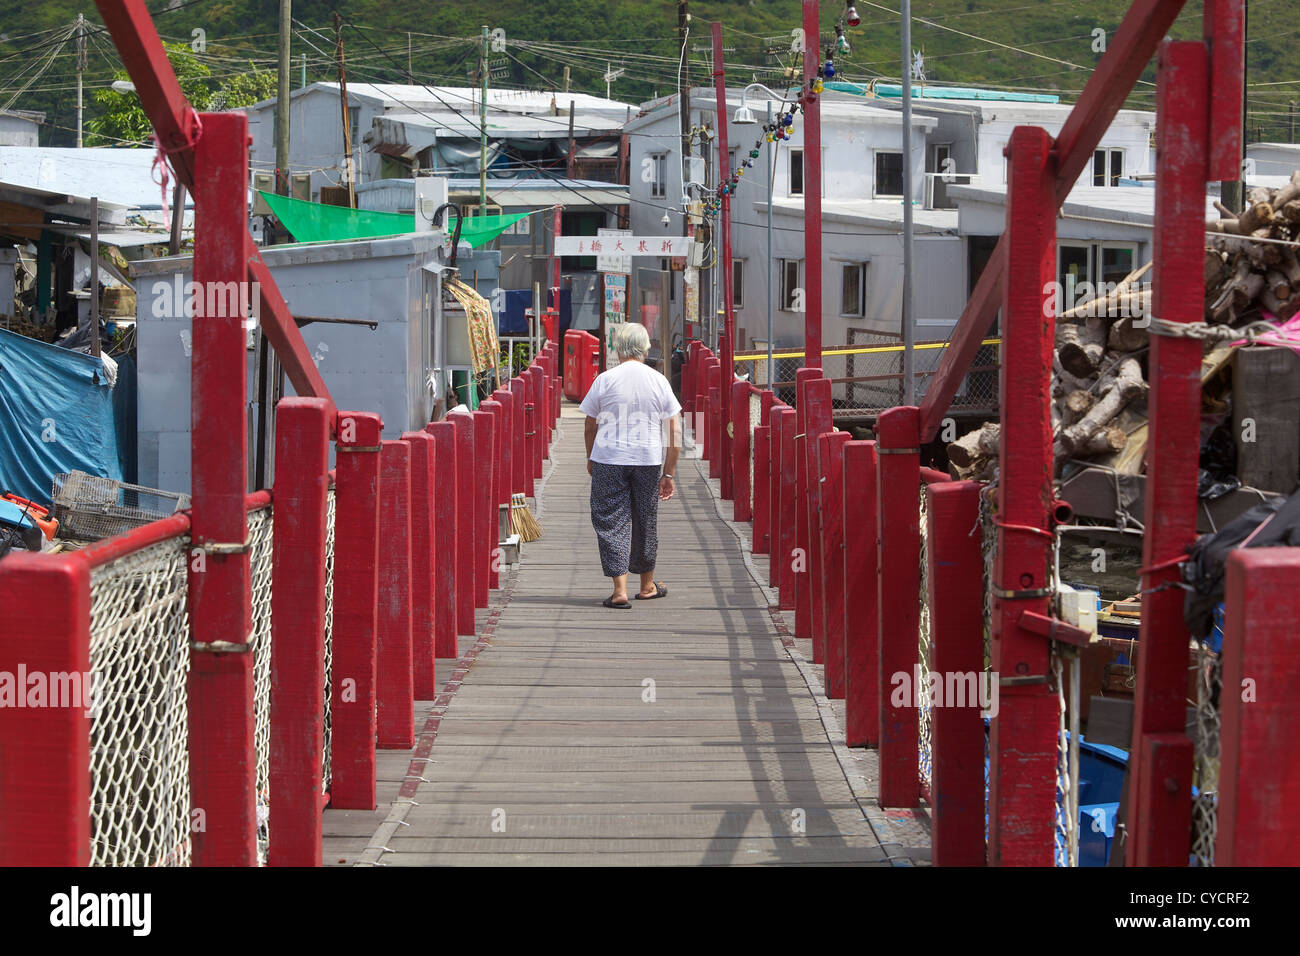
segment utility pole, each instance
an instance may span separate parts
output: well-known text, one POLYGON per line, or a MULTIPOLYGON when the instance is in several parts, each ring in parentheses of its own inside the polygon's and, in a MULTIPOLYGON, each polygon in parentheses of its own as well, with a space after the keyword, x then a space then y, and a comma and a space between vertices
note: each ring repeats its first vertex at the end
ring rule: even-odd
POLYGON ((279 7, 278 40, 278 75, 275 129, 276 169, 276 192, 280 195, 290 195, 290 156, 289 151, 290 129, 290 34, 292 15, 292 0, 280 0, 279 7))
POLYGON ((99 357, 101 353, 99 297, 99 234, 98 227, 99 212, 98 197, 91 197, 90 224, 90 334, 92 355, 99 357))
POLYGON ((76 146, 80 149, 83 145, 83 74, 87 64, 86 36, 83 15, 79 14, 77 23, 76 46, 77 78, 77 99, 76 146))
POLYGON ((904 226, 903 243, 904 247, 903 292, 901 319, 904 349, 902 366, 903 376, 902 405, 915 406, 913 302, 913 287, 912 278, 914 239, 912 196, 911 122, 912 117, 911 76, 911 41, 910 0, 901 0, 902 106, 903 183, 904 226))
POLYGON ((350 208, 356 208, 354 186, 350 115, 346 84, 345 51, 341 29, 342 23, 339 13, 335 11, 334 19, 337 47, 336 51, 343 129, 343 141, 345 157, 343 174, 348 194, 348 204, 350 208))
MULTIPOLYGON (((681 57, 681 67, 677 80, 677 89, 679 100, 679 119, 681 142, 679 169, 682 195, 687 195, 688 161, 691 151, 691 115, 689 65, 684 53, 681 57)), ((665 300, 661 317, 661 349, 666 371, 668 371, 669 347, 672 338, 671 313, 665 300)), ((680 48, 685 51, 691 19, 688 0, 678 0, 678 24, 680 48)), ((690 236, 689 215, 682 215, 682 236, 690 236)), ((683 310, 683 333, 685 317, 685 290, 683 282, 683 294, 681 299, 683 310)), ((719 104, 720 123, 725 105, 719 104)), ((668 279, 670 286, 674 281, 671 270, 668 279)))
POLYGON ((481 89, 480 114, 480 194, 479 215, 486 215, 486 178, 487 156, 487 138, 486 123, 488 88, 488 73, 489 27, 484 24, 481 28, 480 61, 479 65, 481 89))

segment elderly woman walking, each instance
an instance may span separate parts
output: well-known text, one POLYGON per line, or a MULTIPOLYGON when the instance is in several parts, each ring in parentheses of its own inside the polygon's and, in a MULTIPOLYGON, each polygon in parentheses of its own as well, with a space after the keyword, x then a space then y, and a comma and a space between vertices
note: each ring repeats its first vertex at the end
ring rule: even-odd
POLYGON ((629 609, 628 572, 639 574, 640 586, 635 599, 646 600, 667 596, 668 588, 654 578, 657 547, 658 501, 672 498, 681 436, 680 406, 666 377, 644 363, 651 342, 644 325, 629 323, 617 327, 612 342, 621 364, 597 376, 579 409, 586 414, 585 437, 591 483, 590 508, 604 575, 613 579, 613 593, 602 602, 606 608, 629 609))

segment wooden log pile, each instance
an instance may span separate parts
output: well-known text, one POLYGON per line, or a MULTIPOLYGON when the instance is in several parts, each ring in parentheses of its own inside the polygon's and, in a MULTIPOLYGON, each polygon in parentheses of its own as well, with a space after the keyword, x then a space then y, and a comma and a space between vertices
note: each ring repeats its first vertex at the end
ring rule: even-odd
MULTIPOLYGON (((1052 366, 1053 436, 1058 475, 1066 461, 1092 461, 1131 475, 1143 471, 1146 440, 1147 361, 1151 299, 1148 264, 1079 305, 1062 309, 1056 317, 1056 352, 1052 366)), ((1284 322, 1300 311, 1300 209, 1300 174, 1298 170, 1283 187, 1251 189, 1245 209, 1238 214, 1216 203, 1221 218, 1208 222, 1204 263, 1206 324, 1242 327, 1266 318, 1284 322)), ((949 467, 956 478, 985 480, 995 473, 998 450, 997 425, 984 425, 948 444, 949 467)), ((1207 383, 1230 365, 1231 347, 1207 341, 1202 380, 1207 383)))
POLYGON ((1295 246, 1283 244, 1300 240, 1300 171, 1296 171, 1285 186, 1275 189, 1261 187, 1249 191, 1246 208, 1238 215, 1216 202, 1221 218, 1208 223, 1206 276, 1207 280, 1206 322, 1236 324, 1259 318, 1262 311, 1285 321, 1300 310, 1300 257, 1295 246))

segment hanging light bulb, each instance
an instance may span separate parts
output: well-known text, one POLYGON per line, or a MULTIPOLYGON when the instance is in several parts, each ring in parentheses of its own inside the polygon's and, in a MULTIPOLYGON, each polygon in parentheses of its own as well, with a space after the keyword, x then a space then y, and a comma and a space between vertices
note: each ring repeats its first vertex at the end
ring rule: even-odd
POLYGON ((759 150, 757 148, 750 150, 750 155, 751 159, 756 159, 759 155, 759 150))
POLYGON ((846 21, 849 26, 855 27, 860 25, 861 19, 854 4, 851 1, 848 5, 845 16, 846 21))
POLYGON ((822 93, 824 90, 824 85, 820 77, 814 81, 814 85, 813 89, 815 93, 822 93))
POLYGON ((835 68, 832 60, 828 59, 825 64, 825 76, 828 80, 834 78, 835 74, 835 68))

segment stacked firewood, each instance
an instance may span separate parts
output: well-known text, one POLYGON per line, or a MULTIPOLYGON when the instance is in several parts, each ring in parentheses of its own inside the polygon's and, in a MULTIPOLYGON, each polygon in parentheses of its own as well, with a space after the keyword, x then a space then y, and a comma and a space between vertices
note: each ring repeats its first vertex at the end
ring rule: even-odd
POLYGON ((1288 319, 1300 309, 1300 258, 1295 247, 1283 244, 1300 239, 1300 170, 1292 174, 1290 182, 1278 189, 1256 188, 1249 191, 1246 209, 1236 215, 1220 203, 1215 204, 1223 218, 1208 223, 1207 276, 1207 322, 1235 324, 1260 317, 1259 313, 1265 311, 1280 319, 1288 319))

